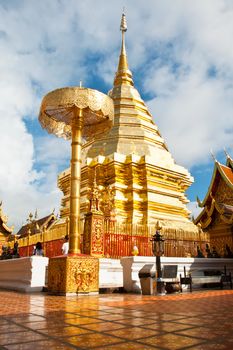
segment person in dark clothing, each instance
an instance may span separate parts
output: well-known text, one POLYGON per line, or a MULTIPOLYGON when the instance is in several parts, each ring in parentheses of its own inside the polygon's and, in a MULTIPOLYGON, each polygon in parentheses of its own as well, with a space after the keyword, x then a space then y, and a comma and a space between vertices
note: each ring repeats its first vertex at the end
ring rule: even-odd
POLYGON ((44 256, 44 252, 43 251, 41 242, 37 242, 34 250, 33 255, 42 256, 44 256))

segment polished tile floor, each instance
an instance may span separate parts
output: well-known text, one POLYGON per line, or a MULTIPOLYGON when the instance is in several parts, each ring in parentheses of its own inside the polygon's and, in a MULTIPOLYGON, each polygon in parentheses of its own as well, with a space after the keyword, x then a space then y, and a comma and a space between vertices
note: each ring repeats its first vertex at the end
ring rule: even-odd
POLYGON ((212 290, 162 296, 147 296, 127 294, 104 294, 97 296, 84 296, 70 297, 52 296, 45 293, 37 294, 22 294, 14 292, 0 291, 0 349, 19 350, 31 350, 44 349, 48 350, 88 349, 120 350, 181 349, 198 350, 219 349, 233 349, 233 290, 212 290))

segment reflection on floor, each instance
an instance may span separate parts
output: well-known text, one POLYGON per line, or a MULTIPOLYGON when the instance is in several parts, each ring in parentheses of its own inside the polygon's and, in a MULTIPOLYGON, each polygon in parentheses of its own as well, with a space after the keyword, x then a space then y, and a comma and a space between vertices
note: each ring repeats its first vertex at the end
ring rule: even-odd
POLYGON ((173 349, 205 350, 212 349, 233 349, 233 290, 212 290, 162 296, 148 296, 124 294, 105 294, 97 296, 86 296, 70 297, 52 296, 45 293, 28 295, 14 292, 0 291, 0 349, 21 350, 54 349, 58 350, 63 349, 106 349, 126 350, 173 349))

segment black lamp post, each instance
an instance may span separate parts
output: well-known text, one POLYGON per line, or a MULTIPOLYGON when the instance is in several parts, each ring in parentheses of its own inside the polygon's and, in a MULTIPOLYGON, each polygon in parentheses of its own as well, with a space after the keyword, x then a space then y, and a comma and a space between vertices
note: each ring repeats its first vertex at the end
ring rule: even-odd
POLYGON ((164 295, 165 293, 165 286, 163 281, 162 280, 161 262, 160 258, 162 254, 163 256, 164 250, 164 239, 161 234, 160 231, 162 227, 160 226, 159 222, 157 222, 156 227, 156 231, 155 235, 153 235, 151 240, 152 242, 152 248, 153 254, 156 258, 156 262, 157 280, 157 294, 164 295))

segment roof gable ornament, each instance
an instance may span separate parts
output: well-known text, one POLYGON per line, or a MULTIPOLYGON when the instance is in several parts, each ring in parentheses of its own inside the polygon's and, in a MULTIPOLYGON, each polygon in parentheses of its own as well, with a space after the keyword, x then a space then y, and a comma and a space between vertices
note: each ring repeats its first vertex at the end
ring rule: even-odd
POLYGON ((224 151, 226 158, 230 158, 230 156, 227 151, 225 147, 224 150, 224 151))
POLYGON ((224 150, 224 151, 226 158, 226 166, 232 169, 233 169, 233 160, 227 151, 225 147, 224 150))
POLYGON ((214 161, 215 162, 217 162, 217 160, 214 154, 212 149, 210 149, 210 153, 212 158, 214 161))

